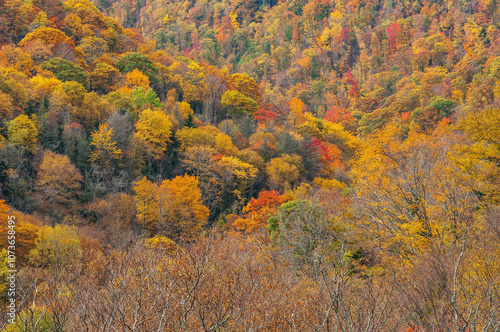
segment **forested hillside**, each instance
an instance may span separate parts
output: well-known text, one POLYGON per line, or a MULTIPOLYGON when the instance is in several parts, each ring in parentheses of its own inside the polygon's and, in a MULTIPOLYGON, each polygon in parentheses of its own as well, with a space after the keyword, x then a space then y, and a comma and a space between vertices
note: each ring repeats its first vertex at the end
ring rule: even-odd
POLYGON ((0 0, 0 328, 7 331, 371 331, 421 332, 442 331, 500 331, 500 55, 499 4, 495 1, 437 1, 217 0, 191 1, 135 0, 0 0))

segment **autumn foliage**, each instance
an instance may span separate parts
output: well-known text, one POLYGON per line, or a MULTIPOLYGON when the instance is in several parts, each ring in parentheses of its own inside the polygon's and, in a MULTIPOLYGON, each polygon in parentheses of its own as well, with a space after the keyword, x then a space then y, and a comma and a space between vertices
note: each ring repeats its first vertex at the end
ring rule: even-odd
POLYGON ((494 1, 334 1, 167 0, 144 1, 113 0, 0 0, 0 331, 313 331, 497 331, 500 324, 500 39, 498 3, 494 1), (17 308, 15 324, 6 325, 7 296, 9 215, 16 218, 17 308))

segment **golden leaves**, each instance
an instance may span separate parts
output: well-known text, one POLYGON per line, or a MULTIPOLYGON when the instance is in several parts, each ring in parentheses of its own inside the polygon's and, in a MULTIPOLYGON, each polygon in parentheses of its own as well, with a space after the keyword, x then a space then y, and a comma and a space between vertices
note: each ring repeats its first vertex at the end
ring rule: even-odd
POLYGON ((110 161, 114 159, 119 159, 121 156, 121 150, 116 148, 116 141, 113 141, 113 130, 105 123, 100 125, 98 130, 92 133, 91 137, 91 141, 90 145, 94 147, 89 157, 89 161, 92 163, 104 164, 109 166, 110 161))
POLYGON ((140 114, 138 122, 136 124, 136 136, 147 144, 156 159, 160 159, 170 142, 172 123, 168 117, 162 111, 154 110, 152 111, 147 109, 140 114))
POLYGON ((126 82, 128 86, 132 89, 139 87, 143 87, 144 89, 148 89, 150 83, 149 78, 145 75, 139 70, 138 69, 134 69, 133 71, 126 73, 126 82))
POLYGON ((290 189, 296 184, 300 177, 300 171, 303 167, 302 162, 302 158, 294 154, 291 155, 285 154, 282 157, 274 158, 266 164, 266 172, 269 177, 269 180, 272 186, 277 189, 282 190, 290 189))
POLYGON ((8 138, 11 143, 15 145, 19 145, 25 148, 29 151, 33 151, 35 145, 37 141, 38 130, 37 129, 34 122, 26 115, 20 115, 8 123, 7 128, 8 138))
POLYGON ((209 209, 202 204, 201 193, 198 180, 192 176, 185 175, 176 177, 171 180, 165 180, 157 184, 148 181, 145 177, 136 184, 134 188, 136 194, 135 198, 137 206, 137 216, 139 224, 153 234, 166 235, 175 238, 183 237, 188 238, 196 236, 200 230, 209 213, 209 209))

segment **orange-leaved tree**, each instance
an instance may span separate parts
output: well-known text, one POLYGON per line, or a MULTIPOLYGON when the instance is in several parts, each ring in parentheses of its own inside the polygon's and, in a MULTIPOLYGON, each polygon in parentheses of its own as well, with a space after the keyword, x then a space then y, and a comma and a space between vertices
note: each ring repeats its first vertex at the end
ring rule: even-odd
POLYGON ((9 245, 12 245, 13 238, 6 236, 12 234, 15 238, 15 243, 13 251, 15 251, 17 262, 22 264, 31 250, 35 247, 40 227, 37 220, 31 216, 25 215, 16 211, 10 212, 9 206, 5 204, 5 200, 0 200, 0 233, 5 235, 0 237, 0 247, 7 249, 9 245))
POLYGON ((258 229, 266 226, 267 218, 276 212, 279 206, 289 199, 285 195, 281 195, 276 191, 261 191, 257 199, 252 198, 243 209, 244 214, 233 222, 232 226, 239 230, 242 230, 248 233, 250 233, 258 229))

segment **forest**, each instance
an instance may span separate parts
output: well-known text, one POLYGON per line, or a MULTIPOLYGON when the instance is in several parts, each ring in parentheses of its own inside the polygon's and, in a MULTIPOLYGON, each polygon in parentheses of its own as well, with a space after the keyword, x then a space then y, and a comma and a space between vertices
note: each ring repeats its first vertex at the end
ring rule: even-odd
POLYGON ((500 2, 493 0, 33 0, 0 0, 0 331, 184 331, 487 332, 500 331, 500 28, 500 2))

